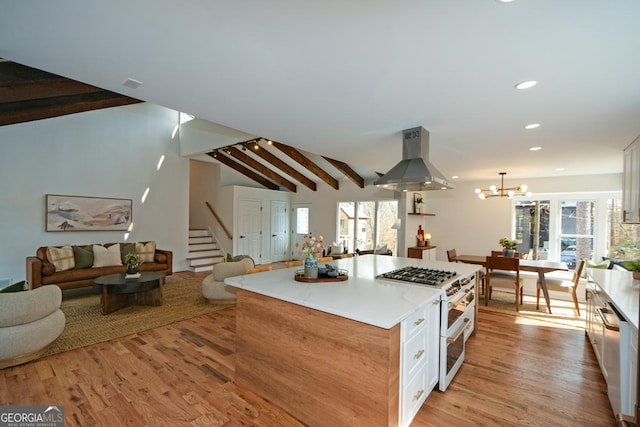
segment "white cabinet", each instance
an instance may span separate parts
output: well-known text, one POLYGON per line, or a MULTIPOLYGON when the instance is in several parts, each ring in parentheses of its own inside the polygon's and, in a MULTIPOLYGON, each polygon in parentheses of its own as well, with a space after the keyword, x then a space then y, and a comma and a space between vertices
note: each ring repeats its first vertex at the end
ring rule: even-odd
POLYGON ((440 304, 440 297, 436 296, 402 322, 401 326, 400 385, 400 426, 408 426, 411 422, 429 394, 438 382, 438 363, 440 304))
POLYGON ((639 198, 640 188, 640 136, 624 150, 623 160, 624 158, 623 169, 623 222, 630 223, 640 223, 640 202, 639 198))
POLYGON ((621 409, 622 413, 628 416, 634 416, 637 396, 637 378, 638 332, 634 327, 627 324, 624 328, 621 327, 621 335, 620 339, 621 347, 621 382, 620 386, 621 390, 621 409))
POLYGON ((607 374, 604 365, 604 324, 599 314, 596 310, 599 307, 603 307, 605 306, 603 294, 599 287, 594 282, 589 282, 587 285, 587 308, 586 331, 603 374, 606 380, 607 374))

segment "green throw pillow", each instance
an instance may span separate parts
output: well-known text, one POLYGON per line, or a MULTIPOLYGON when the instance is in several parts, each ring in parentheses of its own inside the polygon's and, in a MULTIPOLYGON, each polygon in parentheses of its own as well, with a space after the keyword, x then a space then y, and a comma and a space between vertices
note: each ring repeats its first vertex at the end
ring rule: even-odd
POLYGON ((129 243, 125 244, 120 244, 120 248, 122 264, 126 266, 125 258, 127 254, 131 253, 135 254, 136 252, 135 247, 135 243, 129 243))
POLYGON ((587 268, 606 269, 608 269, 610 265, 610 261, 609 260, 605 260, 599 263, 590 260, 586 260, 585 263, 585 268, 583 269, 582 278, 586 278, 587 276, 587 268))
POLYGON ((4 288, 0 290, 0 293, 8 293, 24 291, 25 281, 22 281, 4 288))
POLYGON ((75 261, 75 269, 91 268, 94 262, 93 247, 94 246, 90 245, 85 247, 77 246, 73 246, 73 249, 75 261))

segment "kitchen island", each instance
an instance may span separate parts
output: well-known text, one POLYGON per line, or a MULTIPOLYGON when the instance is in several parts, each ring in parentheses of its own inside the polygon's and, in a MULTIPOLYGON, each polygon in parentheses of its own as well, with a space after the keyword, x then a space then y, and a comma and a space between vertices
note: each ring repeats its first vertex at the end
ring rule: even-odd
POLYGON ((432 287, 419 286, 376 279, 378 275, 402 267, 415 265, 447 270, 454 270, 463 275, 473 275, 480 268, 472 265, 374 255, 367 255, 335 261, 330 263, 349 272, 347 281, 324 283, 306 283, 293 280, 296 267, 225 279, 225 283, 237 288, 236 355, 236 383, 253 391, 280 406, 309 426, 351 426, 355 425, 386 426, 408 425, 438 379, 438 336, 441 289, 432 287))

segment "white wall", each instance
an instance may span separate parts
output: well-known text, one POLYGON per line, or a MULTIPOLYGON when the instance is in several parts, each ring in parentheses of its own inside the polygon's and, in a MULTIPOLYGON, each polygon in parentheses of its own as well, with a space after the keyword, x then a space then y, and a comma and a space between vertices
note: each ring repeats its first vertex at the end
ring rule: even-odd
POLYGON ((25 279, 25 258, 35 254, 37 247, 50 245, 124 242, 124 232, 45 232, 45 194, 54 194, 122 198, 132 199, 134 227, 127 241, 155 240, 159 248, 172 250, 174 254, 174 271, 185 270, 188 245, 188 161, 178 155, 178 142, 172 139, 172 132, 178 120, 178 112, 150 104, 137 104, 129 106, 105 109, 14 125, 0 126, 0 278, 11 278, 14 283, 25 279), (147 186, 150 190, 144 205, 141 198, 147 186), (165 155, 161 168, 157 170, 158 161, 165 155))
MULTIPOLYGON (((512 237, 512 201, 507 198, 495 198, 480 200, 474 192, 475 187, 487 188, 492 184, 500 185, 499 179, 492 182, 461 182, 456 184, 456 189, 449 191, 435 191, 423 192, 425 199, 425 211, 435 213, 436 217, 411 217, 407 223, 410 230, 417 229, 416 218, 423 218, 423 229, 432 235, 432 244, 438 247, 437 256, 438 260, 446 260, 446 250, 455 248, 458 254, 480 254, 499 249, 498 240, 502 237, 512 237)), ((622 187, 622 174, 612 174, 610 175, 574 176, 538 179, 528 179, 523 182, 505 182, 505 186, 514 186, 525 183, 535 195, 565 193, 598 192, 620 192, 622 187)))

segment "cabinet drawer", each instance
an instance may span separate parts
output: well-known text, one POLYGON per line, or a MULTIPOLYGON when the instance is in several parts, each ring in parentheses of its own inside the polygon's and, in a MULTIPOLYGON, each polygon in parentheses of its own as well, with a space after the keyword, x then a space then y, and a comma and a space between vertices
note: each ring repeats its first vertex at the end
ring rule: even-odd
POLYGON ((423 308, 417 310, 404 320, 402 322, 402 330, 403 342, 405 342, 411 337, 419 332, 425 328, 427 323, 427 314, 425 309, 423 308))
POLYGON ((402 425, 409 425, 405 422, 412 419, 418 411, 428 395, 426 380, 426 368, 423 366, 403 389, 402 394, 402 416, 402 425))
POLYGON ((425 327, 422 333, 416 334, 403 344, 402 354, 403 359, 402 363, 403 369, 403 376, 406 382, 414 375, 416 371, 426 364, 427 360, 427 331, 425 327))

